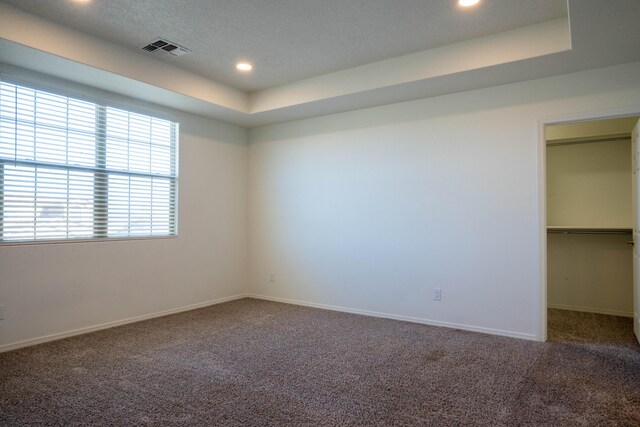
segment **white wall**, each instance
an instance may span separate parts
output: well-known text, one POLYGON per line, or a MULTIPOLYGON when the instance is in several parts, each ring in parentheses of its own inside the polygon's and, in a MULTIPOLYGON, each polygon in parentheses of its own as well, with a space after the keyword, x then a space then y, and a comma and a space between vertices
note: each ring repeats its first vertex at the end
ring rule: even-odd
POLYGON ((252 292, 269 297, 385 314, 529 338, 541 338, 538 303, 539 244, 540 239, 538 169, 539 119, 573 117, 607 111, 640 110, 640 62, 627 65, 468 92, 254 129, 250 135, 249 197, 250 215, 250 281, 252 292), (442 287, 442 302, 431 301, 431 289, 442 287), (268 281, 271 270, 277 274, 275 282, 268 281))
POLYGON ((554 226, 607 227, 632 227, 631 184, 631 140, 619 140, 617 141, 595 142, 547 147, 547 200, 548 224, 554 226))
MULTIPOLYGON (((22 342, 103 324, 239 295, 245 291, 247 254, 247 160, 246 129, 174 111, 160 110, 162 114, 171 113, 180 123, 179 234, 178 238, 129 241, 0 246, 0 304, 5 304, 5 319, 0 322, 0 350, 12 348, 22 342)), ((145 108, 155 107, 68 84, 72 91, 110 97, 118 102, 145 108)))
POLYGON ((633 248, 625 242, 631 240, 632 235, 577 235, 548 234, 548 307, 616 315, 633 316, 633 248))

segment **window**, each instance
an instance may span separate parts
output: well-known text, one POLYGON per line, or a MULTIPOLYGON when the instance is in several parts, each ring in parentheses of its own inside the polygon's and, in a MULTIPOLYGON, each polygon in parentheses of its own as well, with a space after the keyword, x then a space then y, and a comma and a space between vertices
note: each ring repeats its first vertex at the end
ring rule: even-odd
POLYGON ((93 239, 162 236, 177 235, 177 146, 178 124, 164 120, 0 81, 0 242, 15 242, 70 239, 93 239))

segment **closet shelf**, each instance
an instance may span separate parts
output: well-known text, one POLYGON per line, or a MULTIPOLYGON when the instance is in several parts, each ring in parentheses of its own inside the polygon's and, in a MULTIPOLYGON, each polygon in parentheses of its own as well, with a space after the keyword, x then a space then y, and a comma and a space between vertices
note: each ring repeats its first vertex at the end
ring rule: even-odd
POLYGON ((633 230, 629 227, 591 227, 569 226, 547 226, 547 233, 564 234, 613 234, 617 235, 620 234, 624 235, 628 234, 632 234, 633 230))

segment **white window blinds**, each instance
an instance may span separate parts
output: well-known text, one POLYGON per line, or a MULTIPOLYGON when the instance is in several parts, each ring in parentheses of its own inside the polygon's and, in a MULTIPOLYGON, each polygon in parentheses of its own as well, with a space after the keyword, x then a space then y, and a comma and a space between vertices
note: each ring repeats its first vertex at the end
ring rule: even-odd
POLYGON ((177 152, 178 124, 159 119, 0 81, 0 242, 16 242, 40 240, 83 239, 170 236, 177 234, 177 152))

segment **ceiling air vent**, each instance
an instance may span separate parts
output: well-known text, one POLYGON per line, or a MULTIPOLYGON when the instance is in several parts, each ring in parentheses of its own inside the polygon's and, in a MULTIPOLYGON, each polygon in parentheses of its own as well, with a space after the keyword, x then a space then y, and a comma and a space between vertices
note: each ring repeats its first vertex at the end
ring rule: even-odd
POLYGON ((164 39, 159 38, 142 47, 141 49, 147 52, 156 54, 176 56, 181 56, 185 54, 190 52, 190 50, 184 47, 172 42, 170 42, 164 39))

